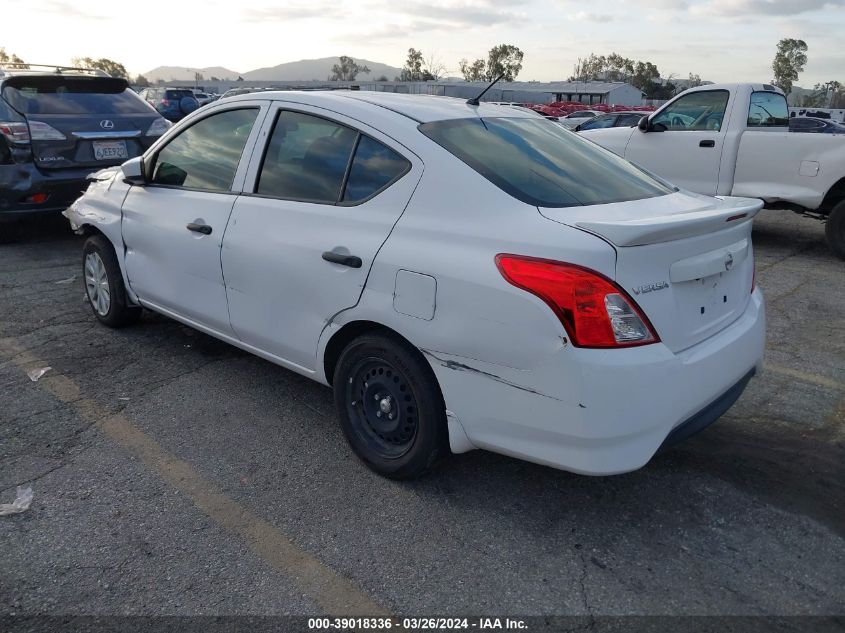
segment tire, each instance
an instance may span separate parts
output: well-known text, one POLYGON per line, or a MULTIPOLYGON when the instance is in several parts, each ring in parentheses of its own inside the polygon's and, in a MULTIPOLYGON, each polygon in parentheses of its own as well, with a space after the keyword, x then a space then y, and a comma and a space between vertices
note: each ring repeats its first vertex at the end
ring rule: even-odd
POLYGON ((449 452, 445 406, 439 386, 433 372, 419 352, 397 337, 380 334, 366 334, 352 341, 343 351, 336 366, 333 379, 335 401, 342 430, 356 455, 370 468, 381 475, 395 479, 410 479, 422 475, 449 452))
POLYGON ((183 114, 187 115, 199 108, 198 102, 194 98, 190 97, 183 97, 179 103, 180 110, 183 114))
POLYGON ((87 239, 83 247, 82 264, 83 278, 88 302, 96 318, 105 325, 112 328, 117 328, 137 322, 141 315, 141 308, 127 305, 125 285, 114 250, 110 242, 103 235, 93 235, 87 239))
POLYGON ((825 230, 826 238, 829 246, 836 256, 845 261, 845 200, 842 200, 831 210, 827 218, 825 230))

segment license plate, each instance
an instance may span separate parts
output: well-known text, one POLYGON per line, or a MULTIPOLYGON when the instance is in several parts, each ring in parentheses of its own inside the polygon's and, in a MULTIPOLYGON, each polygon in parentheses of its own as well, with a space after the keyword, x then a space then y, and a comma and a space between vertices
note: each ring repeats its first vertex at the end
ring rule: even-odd
POLYGON ((94 156, 96 160, 103 160, 124 159, 129 158, 125 141, 115 141, 113 142, 92 142, 93 146, 94 156))

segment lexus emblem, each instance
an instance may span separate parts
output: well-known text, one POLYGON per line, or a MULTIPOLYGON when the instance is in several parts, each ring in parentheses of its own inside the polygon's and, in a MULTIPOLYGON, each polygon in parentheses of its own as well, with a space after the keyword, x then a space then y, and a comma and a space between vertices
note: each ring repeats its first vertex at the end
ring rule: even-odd
POLYGON ((733 258, 732 256, 729 252, 725 257, 724 263, 725 267, 725 270, 728 271, 732 268, 733 264, 733 258))
POLYGON ((100 127, 104 129, 109 130, 114 128, 114 122, 111 120, 104 120, 100 121, 100 127))

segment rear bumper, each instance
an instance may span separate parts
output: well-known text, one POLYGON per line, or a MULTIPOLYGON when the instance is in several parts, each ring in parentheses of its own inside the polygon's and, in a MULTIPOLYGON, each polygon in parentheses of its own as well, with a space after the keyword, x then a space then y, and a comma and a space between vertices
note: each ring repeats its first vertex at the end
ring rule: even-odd
POLYGON ((520 370, 437 354, 427 356, 441 385, 448 410, 459 420, 467 437, 474 446, 582 474, 606 475, 632 471, 644 466, 660 448, 665 448, 712 423, 736 401, 755 370, 761 368, 765 341, 765 308, 759 289, 751 297, 743 315, 724 330, 693 347, 676 354, 662 344, 617 350, 599 350, 564 347, 532 370, 520 370))
POLYGON ((65 209, 84 192, 88 185, 87 176, 97 169, 87 168, 51 172, 39 170, 33 163, 0 165, 0 222, 11 221, 44 214, 58 213, 65 209), (44 194, 48 197, 42 202, 26 201, 30 196, 44 194))

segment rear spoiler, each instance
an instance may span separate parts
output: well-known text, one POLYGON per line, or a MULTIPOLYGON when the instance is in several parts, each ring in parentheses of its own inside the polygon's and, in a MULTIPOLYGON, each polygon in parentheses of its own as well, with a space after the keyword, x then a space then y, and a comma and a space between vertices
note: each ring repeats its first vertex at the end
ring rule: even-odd
POLYGON ((725 199, 735 203, 728 207, 629 220, 604 221, 575 221, 577 227, 603 237, 619 247, 637 246, 681 239, 714 232, 726 227, 730 223, 738 223, 751 220, 762 208, 763 201, 755 199, 734 199, 725 199))

